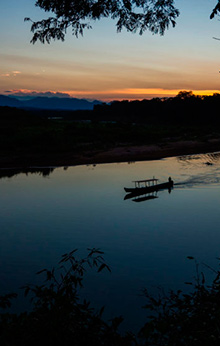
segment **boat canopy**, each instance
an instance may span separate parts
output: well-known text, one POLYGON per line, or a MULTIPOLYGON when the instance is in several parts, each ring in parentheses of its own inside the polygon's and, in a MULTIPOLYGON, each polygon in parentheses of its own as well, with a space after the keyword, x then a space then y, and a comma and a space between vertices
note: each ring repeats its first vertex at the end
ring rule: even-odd
POLYGON ((158 179, 152 178, 154 179, 141 180, 137 180, 132 182, 135 183, 135 187, 140 187, 141 184, 144 184, 146 187, 149 186, 157 184, 158 179))
POLYGON ((141 180, 133 181, 134 183, 138 183, 151 182, 155 182, 159 180, 160 179, 158 179, 152 178, 154 179, 141 180))

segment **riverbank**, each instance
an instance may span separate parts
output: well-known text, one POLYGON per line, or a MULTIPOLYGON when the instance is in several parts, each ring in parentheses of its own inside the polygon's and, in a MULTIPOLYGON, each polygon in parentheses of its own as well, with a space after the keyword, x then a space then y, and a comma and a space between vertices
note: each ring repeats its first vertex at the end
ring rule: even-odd
POLYGON ((220 138, 212 139, 204 141, 183 140, 168 142, 162 142, 157 144, 137 146, 121 146, 106 150, 88 150, 78 153, 67 152, 61 153, 45 153, 30 155, 32 154, 19 153, 7 155, 7 154, 0 156, 0 169, 7 168, 17 168, 40 167, 51 167, 68 166, 81 165, 96 164, 120 162, 142 161, 162 159, 167 157, 205 153, 220 151, 220 138))

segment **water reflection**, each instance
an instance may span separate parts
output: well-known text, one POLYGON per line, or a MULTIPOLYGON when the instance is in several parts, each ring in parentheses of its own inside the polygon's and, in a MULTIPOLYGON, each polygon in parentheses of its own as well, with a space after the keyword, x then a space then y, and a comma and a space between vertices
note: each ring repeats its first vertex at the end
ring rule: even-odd
MULTIPOLYGON (((141 202, 155 199, 159 197, 158 195, 158 191, 152 191, 154 192, 144 193, 142 192, 128 193, 124 196, 124 200, 131 199, 135 202, 141 202)), ((172 188, 168 187, 170 188, 162 189, 159 191, 168 190, 168 193, 171 193, 172 188)))
POLYGON ((82 250, 90 247, 100 247, 105 253, 106 262, 111 266, 112 272, 95 276, 88 274, 85 286, 87 297, 96 308, 105 305, 108 318, 121 315, 125 317, 127 328, 132 330, 144 323, 145 313, 141 308, 144 303, 139 294, 142 287, 153 288, 160 285, 168 289, 182 288, 179 286, 193 277, 194 269, 186 258, 189 254, 214 267, 214 258, 219 257, 220 239, 220 184, 220 153, 208 155, 195 155, 129 164, 124 163, 69 167, 67 171, 62 168, 35 168, 27 170, 5 170, 3 176, 20 175, 14 179, 1 179, 0 210, 0 241, 1 245, 0 258, 0 293, 15 292, 17 288, 33 281, 34 273, 43 268, 51 268, 64 252, 68 252, 75 248, 82 250), (152 194, 155 198, 145 199, 145 195, 132 197, 135 202, 147 201, 143 203, 124 202, 123 186, 129 186, 131 181, 155 176, 164 183, 170 175, 174 181, 174 189, 170 195, 167 190, 152 194), (50 174, 50 179, 42 179, 50 174), (155 199, 155 203, 149 201, 155 199))
POLYGON ((193 164, 197 164, 197 163, 205 165, 212 165, 220 162, 220 152, 217 152, 213 153, 202 154, 190 155, 186 155, 177 157, 177 160, 182 163, 191 164, 193 161, 193 164))
MULTIPOLYGON (((53 166, 53 168, 49 167, 38 167, 36 168, 32 167, 34 168, 29 168, 15 169, 11 168, 13 169, 7 168, 9 169, 0 169, 0 179, 5 178, 11 178, 20 174, 27 174, 25 175, 32 174, 38 174, 44 178, 49 176, 55 169, 53 166)), ((64 171, 65 170, 68 168, 64 167, 64 171)))
MULTIPOLYGON (((188 187, 201 184, 216 184, 220 183, 220 152, 216 152, 214 153, 203 154, 187 155, 181 156, 164 160, 175 160, 181 168, 181 173, 182 181, 174 184, 188 187), (189 173, 190 169, 192 171, 192 175, 189 179, 189 173), (187 180, 183 180, 186 175, 188 178, 187 180), (199 173, 199 171, 203 171, 203 173, 199 173), (211 171, 207 170, 211 168, 211 171)), ((5 178, 11 178, 20 174, 38 174, 43 177, 47 177, 51 175, 58 167, 31 167, 27 168, 4 168, 0 169, 0 179, 5 178)), ((93 170, 97 169, 100 165, 93 164, 89 164, 85 166, 89 169, 93 170)), ((141 162, 130 161, 126 163, 129 165, 136 166, 141 162)), ((67 171, 69 167, 65 166, 61 168, 65 171, 67 171)), ((163 160, 157 160, 158 162, 163 160)), ((119 165, 121 163, 116 163, 119 165)))
MULTIPOLYGON (((132 200, 132 201, 137 202, 141 202, 149 200, 152 200, 158 198, 157 193, 158 192, 154 192, 152 193, 151 193, 143 195, 144 194, 137 196, 135 196, 132 200)), ((133 198, 131 197, 127 195, 124 199, 133 198)))
POLYGON ((178 163, 181 165, 183 181, 176 183, 177 187, 185 187, 189 188, 196 187, 213 184, 220 184, 220 153, 218 152, 216 153, 205 154, 197 155, 189 155, 178 157, 177 158, 178 163))

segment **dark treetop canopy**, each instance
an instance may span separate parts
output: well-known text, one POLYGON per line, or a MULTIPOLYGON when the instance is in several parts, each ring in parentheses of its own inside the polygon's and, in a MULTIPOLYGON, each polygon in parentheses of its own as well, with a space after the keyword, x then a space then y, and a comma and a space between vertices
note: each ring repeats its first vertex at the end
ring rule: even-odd
POLYGON ((218 14, 219 11, 220 13, 220 0, 218 0, 218 1, 210 16, 210 20, 211 19, 216 15, 218 14))
MULTIPOLYGON (((165 31, 170 25, 174 27, 176 24, 176 19, 179 15, 179 11, 174 5, 175 0, 37 0, 35 5, 47 12, 50 12, 54 16, 35 22, 28 18, 24 20, 32 22, 31 30, 33 34, 31 42, 34 43, 38 40, 43 43, 50 43, 51 39, 64 41, 68 27, 72 27, 72 34, 76 36, 83 35, 83 30, 91 28, 90 22, 109 17, 116 21, 117 32, 119 32, 124 28, 130 32, 139 32, 139 34, 143 34, 145 30, 149 30, 154 34, 158 34, 163 35, 165 31)), ((211 19, 220 12, 220 0, 218 1, 210 16, 211 19)))
MULTIPOLYGON (((116 20, 117 31, 120 32, 124 27, 127 31, 134 32, 138 31, 140 35, 146 30, 163 35, 165 31, 171 25, 174 27, 176 23, 175 21, 180 12, 174 6, 174 0, 37 0, 35 5, 47 12, 53 13, 53 16, 36 22, 32 21, 32 25, 31 30, 34 34, 31 42, 34 43, 38 40, 43 43, 50 43, 51 39, 64 40, 68 27, 72 27, 72 33, 77 37, 83 34, 84 29, 91 29, 90 22, 109 17, 116 20)), ((24 20, 31 20, 29 17, 24 20)))

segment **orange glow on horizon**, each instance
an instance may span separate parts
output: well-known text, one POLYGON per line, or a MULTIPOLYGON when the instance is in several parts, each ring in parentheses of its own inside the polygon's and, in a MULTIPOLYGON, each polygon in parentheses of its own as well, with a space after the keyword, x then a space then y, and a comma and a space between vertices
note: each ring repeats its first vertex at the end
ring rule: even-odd
MULTIPOLYGON (((125 88, 123 89, 114 89, 99 91, 101 90, 90 91, 92 90, 87 90, 83 91, 79 90, 64 90, 54 91, 50 90, 42 91, 38 90, 18 89, 11 90, 5 94, 7 95, 16 94, 22 94, 29 95, 38 96, 38 93, 47 95, 47 93, 54 94, 55 98, 57 93, 67 94, 71 97, 83 98, 100 99, 98 100, 109 102, 115 100, 135 100, 150 99, 156 97, 173 97, 177 95, 181 91, 190 91, 185 89, 171 89, 151 88, 153 89, 147 88, 146 89, 140 88, 125 88)), ((216 93, 220 93, 220 90, 192 90, 194 95, 203 96, 210 96, 216 93)))

